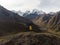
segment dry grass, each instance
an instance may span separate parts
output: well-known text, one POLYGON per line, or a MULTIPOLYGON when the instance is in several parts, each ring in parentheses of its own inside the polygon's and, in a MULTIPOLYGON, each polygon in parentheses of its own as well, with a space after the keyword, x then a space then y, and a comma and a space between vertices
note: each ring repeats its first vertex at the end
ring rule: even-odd
POLYGON ((45 33, 41 33, 31 32, 21 32, 19 33, 10 35, 2 36, 0 38, 0 45, 60 45, 60 36, 56 35, 57 34, 47 33, 49 32, 45 33))

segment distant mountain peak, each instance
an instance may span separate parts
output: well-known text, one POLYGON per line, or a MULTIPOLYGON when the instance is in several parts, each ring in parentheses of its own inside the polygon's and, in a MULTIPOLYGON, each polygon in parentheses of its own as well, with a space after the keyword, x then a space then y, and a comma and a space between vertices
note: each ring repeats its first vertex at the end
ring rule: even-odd
POLYGON ((31 11, 34 13, 41 14, 45 14, 45 12, 41 10, 40 10, 35 9, 31 11))

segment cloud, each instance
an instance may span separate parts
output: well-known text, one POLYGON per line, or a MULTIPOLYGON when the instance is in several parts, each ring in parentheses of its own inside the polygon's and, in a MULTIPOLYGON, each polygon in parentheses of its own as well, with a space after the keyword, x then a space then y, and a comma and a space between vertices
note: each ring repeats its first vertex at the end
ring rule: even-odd
POLYGON ((47 12, 52 12, 50 11, 54 12, 60 10, 60 0, 39 0, 40 2, 40 4, 38 6, 39 8, 47 12))
POLYGON ((36 9, 34 8, 41 10, 45 10, 43 11, 48 12, 53 11, 51 12, 60 10, 60 0, 0 0, 0 4, 6 8, 10 10, 22 10, 22 11, 27 10, 36 9))
POLYGON ((14 9, 15 10, 19 10, 19 9, 23 10, 28 9, 32 9, 37 8, 37 6, 39 2, 38 0, 32 0, 34 1, 30 0, 0 0, 0 4, 8 9, 13 10, 14 9))
POLYGON ((46 7, 51 6, 52 2, 51 4, 51 0, 40 0, 41 2, 39 6, 42 7, 46 7))

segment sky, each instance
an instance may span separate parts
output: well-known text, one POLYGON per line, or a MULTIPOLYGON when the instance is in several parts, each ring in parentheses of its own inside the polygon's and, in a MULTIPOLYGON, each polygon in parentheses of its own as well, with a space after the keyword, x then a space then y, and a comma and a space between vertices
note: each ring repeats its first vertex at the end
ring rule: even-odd
POLYGON ((41 10, 48 13, 49 12, 53 12, 60 11, 60 0, 0 0, 0 5, 1 5, 9 10, 16 10, 16 11, 20 10, 24 12, 24 11, 29 10, 36 9, 41 10))

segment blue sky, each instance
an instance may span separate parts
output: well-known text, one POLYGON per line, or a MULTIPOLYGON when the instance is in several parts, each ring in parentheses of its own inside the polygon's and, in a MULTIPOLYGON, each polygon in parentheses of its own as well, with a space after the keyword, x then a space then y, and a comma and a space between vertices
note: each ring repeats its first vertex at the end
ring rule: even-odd
POLYGON ((60 0, 0 0, 0 5, 1 5, 10 10, 17 10, 15 11, 20 10, 22 11, 35 9, 46 11, 44 12, 55 12, 60 10, 60 0))

